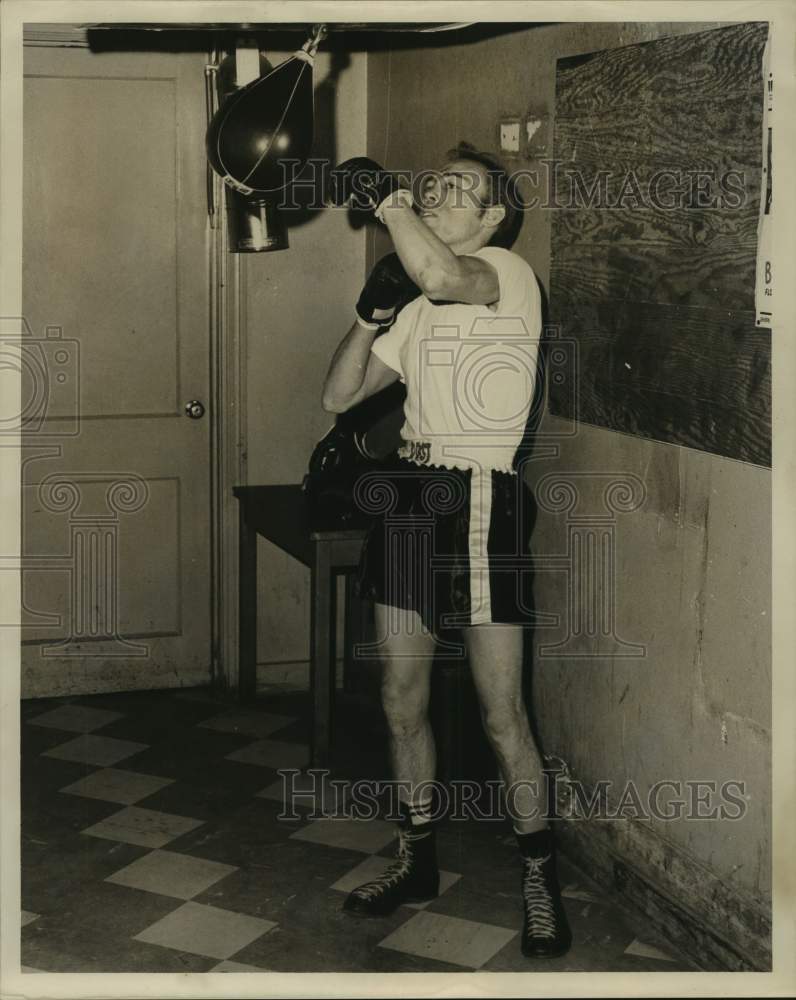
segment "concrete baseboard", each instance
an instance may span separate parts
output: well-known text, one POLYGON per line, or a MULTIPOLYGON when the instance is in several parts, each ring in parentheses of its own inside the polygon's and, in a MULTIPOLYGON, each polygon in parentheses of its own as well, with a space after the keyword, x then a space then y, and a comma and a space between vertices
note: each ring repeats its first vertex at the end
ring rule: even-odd
MULTIPOLYGON (((310 666, 309 661, 294 661, 275 663, 257 663, 257 686, 258 690, 273 688, 288 691, 308 691, 310 687, 310 666)), ((338 661, 336 672, 336 685, 338 689, 342 686, 342 661, 338 661)))
POLYGON ((676 844, 665 840, 647 825, 629 820, 611 821, 563 819, 556 824, 562 849, 578 866, 603 885, 619 892, 630 908, 641 912, 669 943, 706 971, 771 971, 771 911, 764 903, 725 883, 676 844))
POLYGON ((211 685, 210 667, 177 672, 171 667, 160 669, 147 658, 139 664, 125 660, 114 659, 104 660, 94 657, 83 659, 54 659, 23 667, 21 678, 21 698, 27 698, 61 697, 134 691, 201 687, 211 685))

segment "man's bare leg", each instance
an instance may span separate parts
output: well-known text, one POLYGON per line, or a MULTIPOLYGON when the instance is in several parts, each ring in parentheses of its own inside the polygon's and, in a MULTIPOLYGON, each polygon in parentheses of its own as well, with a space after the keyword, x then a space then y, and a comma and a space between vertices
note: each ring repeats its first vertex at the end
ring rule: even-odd
POLYGON ((525 956, 539 958, 557 957, 565 953, 571 945, 571 933, 562 901, 557 874, 554 839, 546 819, 546 798, 541 757, 532 737, 522 694, 523 630, 521 626, 505 624, 481 624, 464 629, 464 635, 485 729, 498 761, 507 792, 515 784, 517 793, 508 797, 515 832, 523 860, 522 893, 525 913, 521 947, 525 956))
POLYGON ((515 791, 509 804, 515 831, 519 833, 531 833, 547 827, 546 810, 541 756, 531 734, 522 691, 523 647, 523 629, 520 625, 491 624, 471 626, 463 631, 485 731, 496 757, 507 791, 514 786, 515 791))
POLYGON ((417 613, 375 604, 376 637, 379 642, 382 667, 381 697, 389 732, 389 748, 394 780, 405 784, 399 791, 401 818, 397 859, 380 877, 353 889, 343 908, 354 914, 372 916, 386 915, 402 903, 432 899, 438 892, 439 876, 431 811, 432 807, 431 786, 435 776, 436 756, 428 712, 430 696, 430 679, 435 647, 435 638, 423 628, 417 613))
POLYGON ((428 711, 430 696, 430 680, 436 640, 423 626, 418 613, 375 604, 376 637, 381 644, 380 658, 382 665, 381 699, 388 725, 390 758, 393 780, 410 783, 412 789, 435 778, 436 752, 428 711))

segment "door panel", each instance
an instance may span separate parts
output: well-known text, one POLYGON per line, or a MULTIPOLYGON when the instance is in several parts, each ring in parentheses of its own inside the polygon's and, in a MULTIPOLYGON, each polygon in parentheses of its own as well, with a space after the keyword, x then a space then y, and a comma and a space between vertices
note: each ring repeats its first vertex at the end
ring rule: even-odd
POLYGON ((204 142, 204 60, 200 54, 95 54, 83 49, 29 48, 25 51, 23 313, 30 331, 23 385, 29 403, 23 454, 23 695, 40 695, 206 683, 211 671, 209 419, 188 419, 183 404, 194 397, 209 405, 209 305, 204 142))
POLYGON ((26 175, 25 278, 33 319, 79 331, 81 355, 102 377, 81 379, 81 417, 176 412, 178 400, 177 344, 179 333, 176 155, 176 81, 70 79, 62 77, 32 77, 25 84, 26 175))

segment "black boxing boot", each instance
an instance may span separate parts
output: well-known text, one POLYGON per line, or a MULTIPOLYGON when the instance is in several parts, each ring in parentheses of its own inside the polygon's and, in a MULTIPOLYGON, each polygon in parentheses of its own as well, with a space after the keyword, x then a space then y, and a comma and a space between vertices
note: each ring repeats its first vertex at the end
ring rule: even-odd
POLYGON ((524 905, 524 922, 521 941, 522 954, 528 957, 539 958, 559 957, 568 951, 572 942, 572 936, 562 901, 556 866, 556 855, 553 831, 547 828, 530 834, 516 834, 523 861, 523 873, 522 890, 524 905))
POLYGON ((439 873, 436 857, 436 832, 432 823, 428 822, 413 826, 407 810, 402 807, 402 818, 399 825, 399 842, 395 861, 377 878, 358 887, 349 894, 343 906, 344 911, 357 915, 374 916, 388 915, 403 903, 426 901, 437 897, 439 889, 439 873))

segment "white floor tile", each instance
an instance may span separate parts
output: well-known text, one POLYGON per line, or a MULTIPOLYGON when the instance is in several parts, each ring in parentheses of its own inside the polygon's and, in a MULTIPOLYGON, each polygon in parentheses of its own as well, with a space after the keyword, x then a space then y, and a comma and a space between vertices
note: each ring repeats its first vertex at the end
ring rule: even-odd
POLYGON ((267 767, 274 769, 283 768, 305 768, 309 760, 309 749, 307 745, 273 740, 258 740, 227 755, 226 759, 238 762, 267 767))
POLYGON ((26 720, 28 724, 83 733, 88 733, 122 717, 124 713, 78 705, 63 705, 50 710, 42 714, 26 720))
MULTIPOLYGON (((331 886, 331 888, 347 894, 360 885, 376 878, 391 864, 393 859, 372 855, 365 859, 331 886)), ((445 871, 440 871, 440 882, 439 895, 441 895, 461 878, 461 874, 445 871)), ((404 904, 414 909, 423 909, 428 906, 431 900, 425 902, 404 904)))
POLYGON ((139 941, 220 960, 227 959, 276 926, 274 922, 193 902, 187 902, 134 937, 139 941))
POLYGON ((518 934, 516 930, 471 921, 421 910, 379 943, 381 947, 426 958, 430 958, 472 969, 479 969, 518 934))
POLYGON ((163 847, 172 840, 202 825, 202 821, 134 806, 130 806, 116 813, 96 824, 82 831, 83 834, 155 849, 163 847))
POLYGON ((233 866, 164 850, 155 850, 107 877, 105 881, 188 901, 237 869, 233 866))
POLYGON ((198 723, 199 727, 221 732, 238 733, 256 738, 264 738, 295 722, 295 718, 271 713, 240 710, 230 710, 198 723))
POLYGON ((143 750, 148 749, 147 744, 101 736, 86 734, 44 752, 41 756, 88 764, 100 767, 109 767, 143 750))
POLYGON ((59 790, 63 793, 126 805, 131 805, 173 783, 173 779, 164 778, 130 771, 103 768, 59 790))
POLYGON ((647 944, 635 938, 623 953, 640 957, 656 959, 667 962, 674 962, 675 958, 652 945, 647 944))
POLYGON ((380 820, 364 820, 345 818, 323 818, 312 822, 291 835, 291 839, 295 839, 372 854, 382 849, 395 839, 395 824, 380 820))

